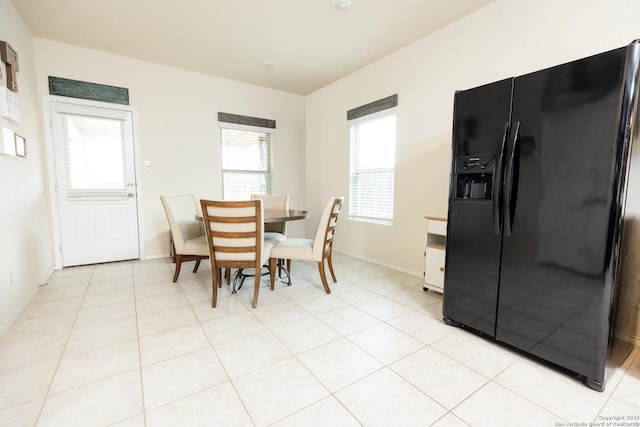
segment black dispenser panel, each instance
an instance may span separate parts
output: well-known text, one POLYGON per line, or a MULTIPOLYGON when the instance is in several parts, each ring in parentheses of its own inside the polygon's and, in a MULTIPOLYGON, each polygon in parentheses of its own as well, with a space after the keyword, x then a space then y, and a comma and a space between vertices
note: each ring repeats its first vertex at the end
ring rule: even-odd
POLYGON ((461 157, 456 159, 456 199, 477 199, 484 200, 492 198, 492 186, 495 167, 494 157, 490 155, 470 156, 461 157))
POLYGON ((480 173, 480 174, 473 173, 471 174, 459 174, 457 184, 457 199, 491 199, 491 193, 492 175, 480 173))

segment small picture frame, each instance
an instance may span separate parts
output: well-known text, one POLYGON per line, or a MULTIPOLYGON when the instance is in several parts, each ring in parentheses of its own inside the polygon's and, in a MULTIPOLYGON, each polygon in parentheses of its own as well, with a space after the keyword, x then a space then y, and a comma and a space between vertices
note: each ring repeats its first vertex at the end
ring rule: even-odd
POLYGON ((15 134, 15 150, 16 156, 23 157, 27 157, 26 139, 22 137, 17 134, 15 134))
POLYGON ((2 134, 1 132, 0 147, 0 154, 11 156, 16 156, 15 149, 15 133, 11 130, 7 128, 1 127, 2 134))

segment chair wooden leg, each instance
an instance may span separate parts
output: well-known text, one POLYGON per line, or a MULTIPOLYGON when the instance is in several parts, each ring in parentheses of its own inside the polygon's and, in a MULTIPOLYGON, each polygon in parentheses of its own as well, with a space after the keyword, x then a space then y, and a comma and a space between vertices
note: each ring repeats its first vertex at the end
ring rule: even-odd
POLYGON ((332 293, 329 287, 325 276, 324 261, 325 260, 321 260, 318 264, 319 272, 322 283, 327 294, 328 294, 332 293))
POLYGON ((201 259, 202 258, 197 258, 196 261, 193 271, 193 273, 196 273, 200 265, 201 259))
POLYGON ((222 269, 216 269, 217 287, 220 288, 222 287, 222 269))
POLYGON ((182 259, 182 256, 178 254, 176 254, 175 259, 175 266, 176 264, 173 280, 174 283, 177 282, 178 277, 180 272, 182 259))
POLYGON ((255 308, 257 307, 258 296, 259 292, 260 281, 261 277, 258 269, 256 269, 255 279, 254 290, 254 294, 253 298, 252 307, 255 308))
POLYGON ((220 269, 214 269, 212 272, 212 308, 215 308, 217 304, 217 296, 218 282, 220 275, 220 269))
MULTIPOLYGON (((231 268, 227 268, 226 270, 225 268, 225 276, 227 284, 228 285, 230 285, 231 277, 231 268)), ((221 282, 220 285, 221 287, 221 282)))
POLYGON ((330 273, 334 283, 338 282, 337 281, 334 271, 332 263, 332 259, 331 252, 330 252, 327 257, 327 261, 330 273))
MULTIPOLYGON (((270 257, 269 261, 269 265, 270 283, 270 290, 274 290, 275 273, 276 265, 276 259, 270 257)), ((278 259, 278 265, 280 261, 278 259)))

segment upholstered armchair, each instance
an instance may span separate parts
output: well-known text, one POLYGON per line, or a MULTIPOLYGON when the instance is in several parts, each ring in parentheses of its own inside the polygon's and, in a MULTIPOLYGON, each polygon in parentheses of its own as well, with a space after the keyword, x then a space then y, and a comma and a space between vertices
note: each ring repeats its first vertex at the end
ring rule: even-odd
MULTIPOLYGON (((278 195, 251 194, 251 200, 262 200, 263 209, 268 209, 289 210, 289 198, 288 194, 278 195)), ((264 227, 265 235, 265 240, 274 243, 285 240, 287 235, 287 222, 266 223, 264 227)))
POLYGON ((198 206, 196 198, 191 194, 186 195, 168 196, 160 196, 168 220, 173 241, 176 267, 173 279, 173 283, 177 281, 180 271, 182 262, 191 261, 196 261, 193 272, 197 272, 201 260, 208 258, 209 252, 206 239, 201 222, 196 219, 196 215, 198 212, 198 206))

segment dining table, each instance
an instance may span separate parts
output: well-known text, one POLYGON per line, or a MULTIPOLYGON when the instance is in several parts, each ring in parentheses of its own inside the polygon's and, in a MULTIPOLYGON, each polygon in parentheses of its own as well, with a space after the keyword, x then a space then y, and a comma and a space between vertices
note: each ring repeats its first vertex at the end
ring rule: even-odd
POLYGON ((288 209, 264 209, 263 218, 263 223, 274 223, 297 220, 305 219, 310 216, 310 212, 306 210, 288 209))
MULTIPOLYGON (((270 223, 274 223, 297 220, 305 219, 310 216, 310 212, 306 210, 290 209, 264 209, 263 214, 263 223, 267 224, 270 223)), ((196 213, 195 218, 199 221, 203 222, 203 217, 201 213, 196 213)))

